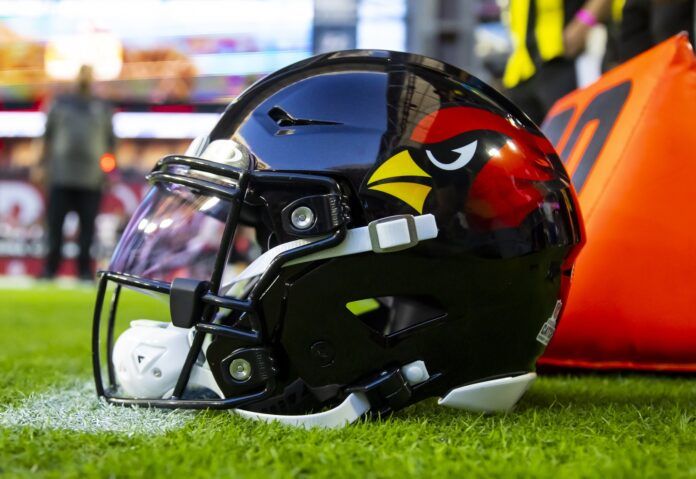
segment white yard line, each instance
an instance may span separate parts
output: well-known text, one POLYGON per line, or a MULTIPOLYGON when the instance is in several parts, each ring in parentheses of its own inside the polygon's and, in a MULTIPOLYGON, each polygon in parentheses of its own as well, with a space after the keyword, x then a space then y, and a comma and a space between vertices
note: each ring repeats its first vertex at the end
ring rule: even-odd
POLYGON ((191 411, 173 411, 149 408, 125 407, 110 405, 97 399, 92 382, 77 382, 71 388, 55 389, 29 396, 18 406, 0 407, 0 426, 5 428, 28 427, 36 429, 66 430, 92 433, 113 432, 129 435, 160 434, 183 427, 195 416, 191 411))

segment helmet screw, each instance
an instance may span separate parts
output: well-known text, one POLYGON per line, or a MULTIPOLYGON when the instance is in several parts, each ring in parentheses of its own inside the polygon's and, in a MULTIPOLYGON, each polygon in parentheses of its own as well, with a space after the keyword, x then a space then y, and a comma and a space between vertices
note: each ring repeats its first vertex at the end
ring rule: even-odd
POLYGON ((251 364, 246 359, 238 358, 231 361, 229 368, 230 374, 234 380, 242 382, 248 380, 251 375, 251 364))
POLYGON ((152 371, 153 376, 157 378, 160 378, 162 375, 162 371, 158 368, 154 368, 152 371))
POLYGON ((305 206, 300 206, 294 210, 291 214, 291 219, 292 225, 296 228, 301 230, 305 230, 309 228, 314 224, 315 220, 315 214, 309 207, 305 206))
POLYGON ((330 366, 334 363, 335 353, 333 346, 327 341, 318 341, 311 345, 310 349, 310 353, 315 362, 317 362, 321 367, 325 367, 330 366))

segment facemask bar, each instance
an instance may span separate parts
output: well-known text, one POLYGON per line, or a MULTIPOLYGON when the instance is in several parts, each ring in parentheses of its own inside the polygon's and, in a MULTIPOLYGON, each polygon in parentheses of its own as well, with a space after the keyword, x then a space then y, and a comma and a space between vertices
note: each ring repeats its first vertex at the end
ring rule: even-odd
POLYGON ((256 313, 260 297, 277 276, 284 264, 290 261, 340 244, 346 236, 347 227, 344 220, 331 234, 311 243, 294 248, 276 256, 245 298, 237 299, 219 295, 220 283, 234 236, 249 183, 268 185, 279 185, 289 182, 323 188, 327 194, 341 195, 340 188, 334 180, 327 177, 313 175, 259 171, 253 170, 253 161, 247 170, 195 157, 172 155, 161 159, 147 178, 152 183, 159 181, 179 184, 213 196, 221 197, 231 202, 211 279, 206 284, 206 291, 197 299, 203 304, 203 312, 199 321, 195 322, 192 343, 170 399, 145 399, 118 397, 112 394, 117 385, 112 360, 114 341, 114 330, 118 303, 122 286, 126 286, 169 295, 171 300, 172 284, 111 271, 101 271, 93 319, 92 356, 95 382, 98 396, 113 404, 151 406, 168 408, 223 409, 238 407, 264 399, 273 393, 275 384, 272 377, 256 392, 225 399, 182 399, 196 361, 201 352, 206 335, 233 337, 251 347, 264 344, 264 331, 256 313), (212 323, 215 311, 221 308, 250 314, 252 329, 248 330, 212 323), (109 309, 106 336, 107 368, 109 387, 105 389, 102 376, 102 315, 107 286, 110 281, 116 284, 109 309), (178 173, 170 166, 186 167, 192 172, 201 172, 236 181, 236 185, 222 183, 178 173))

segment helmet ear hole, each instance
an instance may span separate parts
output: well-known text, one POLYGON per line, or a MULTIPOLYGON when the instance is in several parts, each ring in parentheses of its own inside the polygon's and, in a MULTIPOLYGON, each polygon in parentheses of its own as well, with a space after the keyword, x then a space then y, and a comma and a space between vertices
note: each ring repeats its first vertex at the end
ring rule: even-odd
POLYGON ((346 303, 346 308, 367 327, 376 334, 386 339, 392 339, 435 322, 446 318, 447 314, 443 307, 434 298, 422 296, 386 296, 374 298, 366 298, 346 303))

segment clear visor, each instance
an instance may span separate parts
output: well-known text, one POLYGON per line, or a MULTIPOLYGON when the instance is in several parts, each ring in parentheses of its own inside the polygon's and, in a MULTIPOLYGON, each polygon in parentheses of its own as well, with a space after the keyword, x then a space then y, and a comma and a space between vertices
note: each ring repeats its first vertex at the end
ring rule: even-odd
POLYGON ((128 224, 113 254, 109 270, 155 280, 170 282, 177 277, 205 280, 211 280, 216 258, 220 250, 220 243, 230 205, 227 200, 202 194, 180 185, 160 182, 153 186, 139 206, 128 224))

